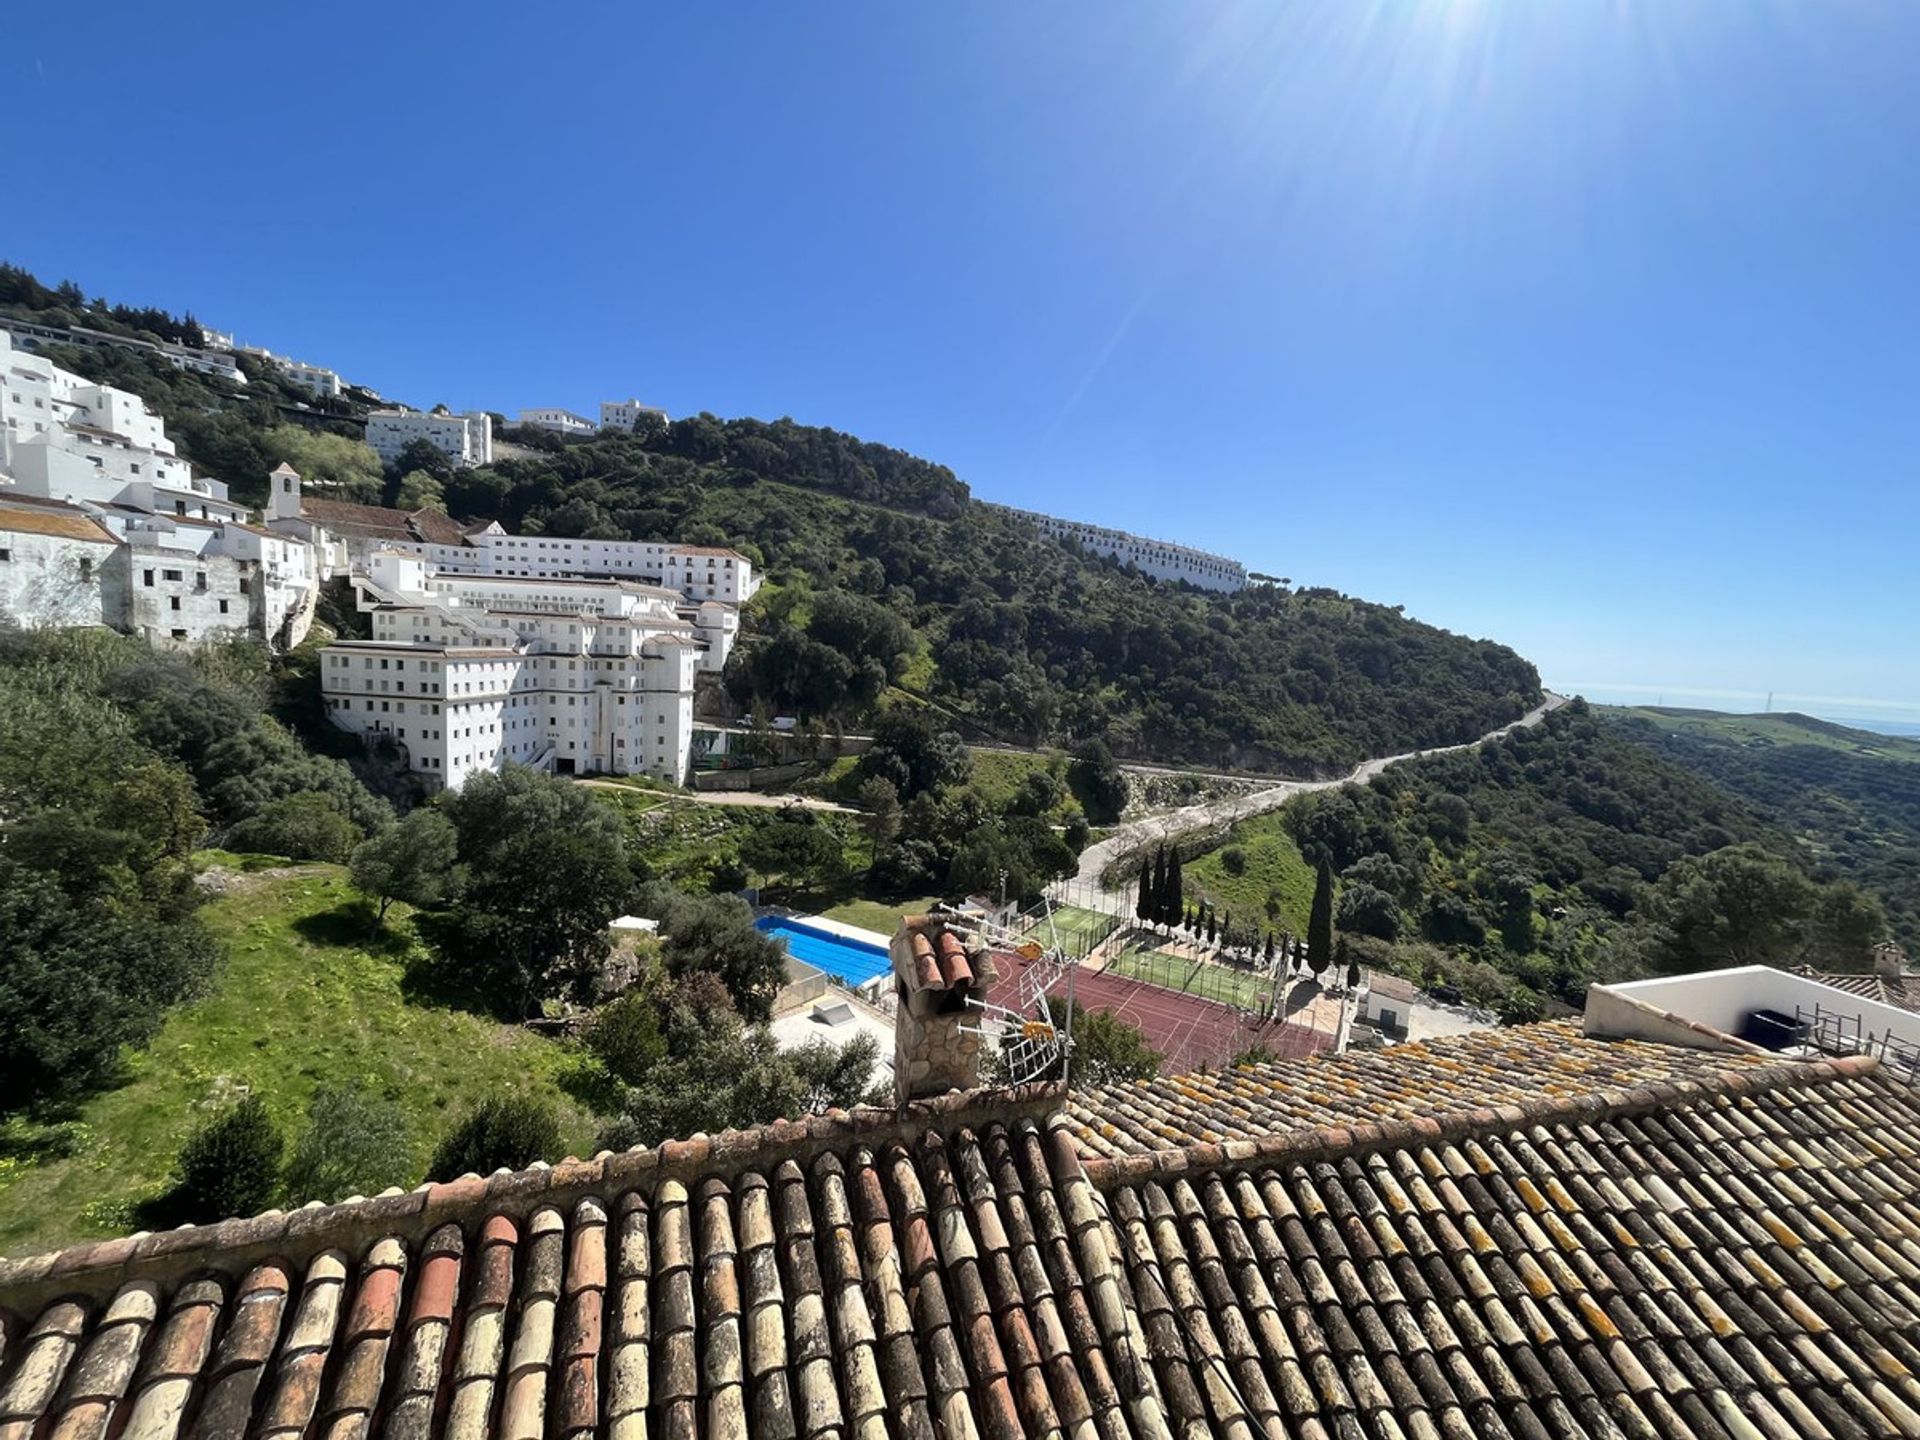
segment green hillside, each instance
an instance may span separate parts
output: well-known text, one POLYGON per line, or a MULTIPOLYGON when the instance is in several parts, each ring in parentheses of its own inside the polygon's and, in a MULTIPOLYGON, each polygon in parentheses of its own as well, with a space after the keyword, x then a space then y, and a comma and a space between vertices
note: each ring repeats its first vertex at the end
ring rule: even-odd
POLYGON ((1736 715, 1709 711, 1640 707, 1601 710, 1614 731, 1738 797, 1794 839, 1807 863, 1817 872, 1850 878, 1881 897, 1897 937, 1911 950, 1920 950, 1920 741, 1853 729, 1799 714, 1736 715))
MULTIPOLYGON (((1536 669, 1506 646, 1452 634, 1404 616, 1399 607, 1266 583, 1228 597, 1150 581, 1122 565, 1074 553, 999 510, 973 502, 967 485, 941 464, 819 426, 695 414, 644 432, 564 441, 544 431, 503 430, 509 445, 492 467, 454 472, 434 453, 410 454, 383 475, 360 441, 367 397, 346 397, 320 410, 296 401, 271 371, 249 364, 249 387, 175 371, 158 356, 134 351, 57 349, 49 357, 80 374, 138 392, 165 420, 183 455, 250 502, 263 499, 265 475, 282 458, 359 500, 442 504, 458 519, 492 518, 521 533, 734 545, 755 560, 773 583, 751 611, 725 683, 742 707, 852 728, 869 723, 877 706, 908 695, 930 701, 970 739, 1064 746, 1097 735, 1119 756, 1302 774, 1336 774, 1369 756, 1464 742, 1523 714, 1540 695, 1536 669)), ((136 333, 182 332, 190 321, 82 300, 79 287, 47 288, 19 269, 0 267, 0 311, 51 324, 116 324, 136 333)))

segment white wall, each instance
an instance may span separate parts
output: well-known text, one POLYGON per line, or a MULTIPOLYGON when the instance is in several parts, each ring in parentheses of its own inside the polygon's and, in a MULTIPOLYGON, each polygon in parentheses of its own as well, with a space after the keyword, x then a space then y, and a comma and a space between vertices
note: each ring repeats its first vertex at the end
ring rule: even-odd
POLYGON ((1589 987, 1584 1026, 1589 1035, 1644 1038, 1711 1047, 1712 1038, 1684 1030, 1688 1021, 1737 1038, 1754 1010, 1771 1009, 1793 1017, 1798 1009, 1810 1016, 1815 1010, 1860 1018, 1864 1031, 1876 1037, 1890 1036, 1907 1044, 1920 1045, 1920 1015, 1846 992, 1818 981, 1765 966, 1753 965, 1663 978, 1589 987), (1661 1014, 1677 1017, 1681 1026, 1661 1022, 1661 1014))
POLYGON ((0 614, 25 628, 49 628, 114 624, 125 597, 109 576, 119 546, 63 536, 0 529, 0 614))

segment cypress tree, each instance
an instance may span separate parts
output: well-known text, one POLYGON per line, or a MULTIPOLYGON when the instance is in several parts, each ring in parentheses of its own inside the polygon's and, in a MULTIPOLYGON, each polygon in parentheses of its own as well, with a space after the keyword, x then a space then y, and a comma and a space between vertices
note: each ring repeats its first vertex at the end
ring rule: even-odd
POLYGON ((1214 942, 1216 934, 1216 923, 1213 911, 1209 905, 1205 911, 1205 939, 1210 945, 1214 942))
POLYGON ((1332 960, 1333 940, 1333 877, 1329 862, 1323 857, 1319 864, 1311 907, 1307 939, 1307 964, 1315 976, 1321 975, 1332 960))
POLYGON ((1180 856, 1177 847, 1171 852, 1165 900, 1166 912, 1170 922, 1184 910, 1184 883, 1180 856))
POLYGON ((1158 926, 1170 922, 1171 911, 1168 903, 1169 889, 1167 850, 1163 847, 1156 852, 1154 867, 1154 883, 1150 921, 1158 926))
POLYGON ((1137 887, 1136 918, 1143 923, 1150 923, 1153 913, 1153 883, 1152 864, 1150 860, 1143 860, 1137 887))
POLYGON ((1264 953, 1265 962, 1268 969, 1272 969, 1275 965, 1276 955, 1276 946, 1274 934, 1269 930, 1266 935, 1264 953))

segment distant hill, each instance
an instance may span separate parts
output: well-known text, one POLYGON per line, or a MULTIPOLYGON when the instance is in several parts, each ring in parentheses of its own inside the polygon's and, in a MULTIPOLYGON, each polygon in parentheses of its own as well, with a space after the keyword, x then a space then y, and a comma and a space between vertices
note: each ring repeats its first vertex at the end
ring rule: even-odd
POLYGON ((1797 713, 1741 714, 1662 707, 1596 707, 1618 732, 1735 795, 1796 839, 1814 869, 1851 878, 1882 897, 1897 935, 1910 951, 1920 950, 1920 741, 1851 728, 1797 713))
MULTIPOLYGON (((456 519, 495 519, 521 533, 734 545, 761 564, 771 583, 751 611, 725 681, 739 707, 849 728, 868 724, 881 703, 930 704, 969 738, 1064 745, 1098 737, 1122 757, 1309 775, 1337 775, 1367 757, 1465 742, 1523 715, 1541 696, 1536 668, 1508 647, 1426 626, 1392 607, 1325 590, 1259 584, 1231 597, 1153 582, 1110 560, 1079 555, 1013 517, 977 502, 947 466, 823 427, 699 414, 648 430, 564 442, 546 432, 507 430, 516 452, 489 467, 430 477, 456 519)), ((55 362, 140 394, 164 418, 185 457, 256 502, 290 426, 356 442, 360 409, 349 397, 324 413, 287 395, 268 366, 249 366, 250 388, 177 371, 142 351, 58 351, 55 362)), ((49 289, 19 270, 0 270, 0 315, 119 317, 128 325, 193 327, 189 318, 92 302, 81 312, 78 286, 49 289)), ((383 496, 360 497, 392 504, 404 477, 388 472, 383 496)))

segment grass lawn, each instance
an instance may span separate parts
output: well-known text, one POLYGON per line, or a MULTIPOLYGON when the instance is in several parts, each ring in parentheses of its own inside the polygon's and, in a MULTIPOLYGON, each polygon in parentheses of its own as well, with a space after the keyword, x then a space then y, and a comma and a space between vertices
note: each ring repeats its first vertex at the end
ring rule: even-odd
POLYGON ((1257 975, 1226 966, 1206 963, 1196 966, 1191 962, 1142 947, 1134 947, 1109 961, 1107 968, 1110 972, 1244 1008, 1257 1008, 1271 997, 1272 977, 1257 975))
POLYGON ((901 917, 908 914, 923 914, 941 898, 936 895, 901 899, 849 899, 820 910, 818 914, 839 922, 864 928, 890 937, 898 930, 901 917))
POLYGON ((1232 827, 1227 844, 1186 864, 1183 871, 1185 897, 1189 903, 1202 899, 1211 900, 1216 909, 1266 926, 1267 900, 1273 894, 1281 907, 1277 923, 1297 936, 1306 933, 1316 875, 1284 827, 1282 817, 1276 813, 1251 818, 1232 827), (1245 854, 1245 870, 1239 876, 1229 872, 1224 859, 1227 850, 1237 847, 1245 854))
POLYGON ((243 1084, 262 1096, 292 1147, 315 1089, 355 1082, 400 1102, 407 1119, 414 1174, 418 1179, 443 1134, 474 1099, 499 1090, 532 1093, 553 1103, 561 1115, 563 1140, 574 1154, 590 1154, 598 1123, 557 1081, 576 1061, 570 1047, 472 1013, 409 997, 403 984, 411 938, 399 905, 388 917, 393 943, 367 949, 366 923, 339 866, 307 865, 251 874, 201 912, 227 951, 207 996, 171 1014, 150 1045, 128 1055, 126 1083, 80 1102, 69 1125, 70 1152, 60 1159, 38 1154, 23 1120, 0 1126, 0 1254, 17 1256, 133 1228, 132 1206, 163 1190, 179 1146, 212 1103, 243 1084))
POLYGON ((1055 934, 1067 953, 1081 957, 1116 927, 1114 918, 1102 912, 1069 905, 1057 905, 1052 910, 1052 929, 1043 918, 1030 933, 1043 945, 1052 945, 1055 934))

